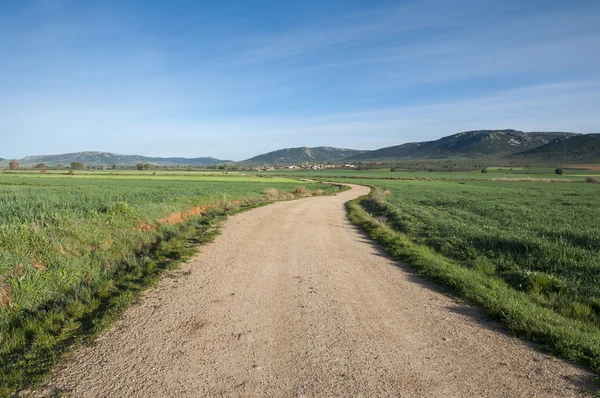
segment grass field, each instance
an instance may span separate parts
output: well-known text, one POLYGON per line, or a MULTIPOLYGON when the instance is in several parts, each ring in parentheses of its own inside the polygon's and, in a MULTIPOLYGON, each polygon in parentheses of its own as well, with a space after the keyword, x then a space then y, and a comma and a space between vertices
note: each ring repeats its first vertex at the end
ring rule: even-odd
POLYGON ((84 175, 2 173, 0 179, 0 395, 7 395, 34 381, 46 372, 65 348, 82 337, 91 336, 101 330, 130 302, 163 271, 193 253, 198 243, 209 240, 218 228, 218 222, 227 214, 262 204, 271 200, 331 192, 340 189, 329 184, 314 184, 286 178, 264 178, 240 175, 213 175, 176 173, 171 175, 138 172, 121 175, 102 174, 84 175))
POLYGON ((524 180, 541 180, 545 181, 558 180, 566 180, 574 182, 584 182, 587 177, 591 176, 600 177, 600 170, 573 169, 563 168, 564 175, 555 175, 555 168, 521 168, 489 167, 486 174, 480 170, 455 172, 433 171, 419 171, 401 170, 392 172, 388 169, 350 170, 334 169, 295 171, 285 171, 277 170, 269 173, 276 175, 285 176, 310 177, 322 179, 422 179, 447 180, 490 180, 497 179, 524 180))
POLYGON ((352 182, 378 187, 374 195, 349 204, 352 220, 365 229, 393 255, 412 264, 422 273, 453 289, 460 295, 486 308, 490 314, 506 323, 514 333, 541 343, 551 351, 600 371, 600 212, 598 208, 600 184, 529 182, 509 182, 490 179, 470 180, 391 180, 362 178, 352 182))

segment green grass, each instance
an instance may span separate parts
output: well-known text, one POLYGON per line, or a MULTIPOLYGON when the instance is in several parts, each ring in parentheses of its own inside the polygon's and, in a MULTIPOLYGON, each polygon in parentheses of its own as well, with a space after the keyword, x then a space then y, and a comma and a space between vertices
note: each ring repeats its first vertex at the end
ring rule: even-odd
POLYGON ((274 188, 281 193, 294 192, 299 185, 308 191, 334 192, 340 188, 326 184, 313 184, 282 178, 261 178, 238 175, 228 176, 174 176, 132 175, 125 178, 118 176, 74 176, 35 174, 0 174, 0 297, 6 299, 0 310, 0 396, 5 396, 36 381, 45 374, 63 351, 74 342, 93 335, 103 329, 143 289, 153 283, 165 269, 169 269, 193 253, 198 244, 210 240, 217 230, 219 221, 228 214, 266 203, 265 189, 274 188), (200 206, 205 213, 176 224, 163 223, 157 220, 200 206))
POLYGON ((362 179, 355 182, 379 187, 390 193, 379 197, 363 198, 349 205, 352 220, 365 229, 393 255, 412 264, 422 273, 452 288, 463 297, 481 305, 491 314, 506 323, 511 331, 540 343, 550 350, 576 362, 585 364, 600 372, 600 214, 596 201, 600 194, 600 184, 592 184, 441 180, 430 181, 362 179))
MULTIPOLYGON (((158 181, 162 180, 171 181, 177 180, 184 181, 193 181, 256 182, 261 183, 265 180, 255 175, 250 175, 234 172, 223 172, 219 173, 211 172, 152 172, 130 171, 106 172, 78 171, 71 175, 64 171, 56 172, 49 171, 44 173, 25 171, 17 171, 15 172, 4 172, 3 175, 29 179, 47 181, 51 178, 68 179, 105 179, 116 180, 120 179, 131 180, 143 180, 158 181)), ((278 177, 274 176, 269 178, 270 182, 298 184, 298 181, 293 178, 278 177)))
POLYGON ((338 170, 334 169, 293 171, 277 170, 270 173, 286 177, 311 177, 321 179, 416 179, 454 180, 476 180, 513 179, 567 180, 575 182, 584 182, 587 176, 600 176, 600 171, 564 169, 564 174, 559 176, 555 174, 555 168, 518 168, 498 167, 489 167, 487 173, 482 173, 480 169, 469 171, 452 172, 444 171, 419 171, 403 170, 391 172, 389 168, 385 169, 359 170, 338 170))

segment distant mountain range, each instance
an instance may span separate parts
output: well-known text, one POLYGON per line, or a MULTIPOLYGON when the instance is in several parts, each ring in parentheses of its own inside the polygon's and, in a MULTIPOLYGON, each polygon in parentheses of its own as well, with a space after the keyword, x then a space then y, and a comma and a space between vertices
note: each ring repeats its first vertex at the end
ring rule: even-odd
POLYGON ((310 147, 288 148, 274 151, 245 160, 237 163, 244 165, 263 164, 299 164, 307 162, 318 163, 333 162, 342 161, 356 155, 361 154, 368 151, 350 149, 327 147, 310 147))
POLYGON ((493 158, 499 158, 516 153, 539 147, 548 143, 555 139, 575 136, 575 133, 555 132, 535 132, 527 133, 511 129, 507 130, 482 130, 463 132, 432 141, 409 143, 380 149, 353 156, 348 161, 389 161, 464 158, 484 157, 493 158))
MULTIPOLYGON (((260 165, 281 165, 311 163, 331 163, 387 162, 413 160, 458 159, 519 160, 537 163, 570 164, 596 162, 600 162, 600 134, 583 134, 563 132, 529 132, 508 129, 504 130, 480 130, 463 132, 432 141, 409 143, 370 151, 328 147, 312 147, 288 148, 270 152, 236 163, 243 166, 260 165)), ((18 160, 22 167, 43 163, 49 166, 60 164, 67 165, 74 161, 80 161, 87 165, 112 165, 131 166, 140 163, 148 163, 162 165, 211 165, 233 162, 209 157, 189 158, 175 157, 167 158, 132 155, 122 155, 104 152, 79 152, 59 155, 29 156, 18 160)), ((5 166, 8 161, 0 158, 5 166)))
POLYGON ((570 163, 574 164, 600 161, 600 134, 585 134, 558 138, 544 145, 522 152, 510 156, 516 159, 533 159, 544 162, 551 161, 557 163, 570 163))
POLYGON ((128 166, 135 165, 139 163, 147 163, 165 165, 209 165, 230 162, 229 160, 222 160, 209 157, 190 158, 174 157, 170 158, 150 157, 135 155, 125 155, 103 152, 87 151, 89 152, 82 152, 54 155, 29 156, 19 160, 20 164, 32 164, 43 163, 47 165, 54 165, 59 164, 68 165, 72 162, 77 161, 82 162, 87 165, 121 165, 128 166))

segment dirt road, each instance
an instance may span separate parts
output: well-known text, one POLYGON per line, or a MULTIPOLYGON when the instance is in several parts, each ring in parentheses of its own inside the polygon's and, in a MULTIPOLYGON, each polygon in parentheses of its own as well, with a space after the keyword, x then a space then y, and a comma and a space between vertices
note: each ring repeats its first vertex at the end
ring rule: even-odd
POLYGON ((343 203, 368 191, 365 187, 356 187, 342 194, 278 203, 231 217, 224 226, 222 235, 178 271, 176 276, 167 277, 145 294, 141 303, 129 309, 119 323, 90 346, 75 351, 72 362, 56 372, 47 387, 34 395, 43 395, 55 391, 71 391, 75 397, 190 397, 213 396, 321 397, 330 396, 381 397, 579 397, 591 374, 544 354, 507 335, 475 309, 456 303, 414 274, 405 266, 390 259, 347 221, 343 203))

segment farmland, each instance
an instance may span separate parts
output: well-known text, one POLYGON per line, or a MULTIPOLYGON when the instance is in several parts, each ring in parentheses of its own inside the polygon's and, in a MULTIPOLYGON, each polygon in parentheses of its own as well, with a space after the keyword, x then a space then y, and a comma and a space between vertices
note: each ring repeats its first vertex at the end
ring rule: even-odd
POLYGON ((456 294, 486 308, 489 314, 507 324, 512 332, 543 344, 547 349, 600 371, 600 214, 596 201, 600 194, 600 184, 584 183, 586 177, 597 175, 597 171, 571 170, 560 178, 567 182, 549 182, 556 177, 550 169, 521 169, 510 175, 513 179, 504 178, 502 170, 492 169, 487 173, 395 173, 393 180, 388 171, 339 171, 329 179, 368 185, 376 188, 370 196, 352 202, 348 205, 351 219, 385 247, 390 254, 411 264, 422 274, 450 288, 456 294))
POLYGON ((279 171, 271 173, 283 176, 301 176, 322 179, 341 179, 345 181, 359 179, 412 179, 457 180, 507 180, 511 181, 526 180, 539 180, 543 181, 564 180, 575 182, 584 182, 587 177, 600 177, 600 171, 592 165, 564 167, 562 175, 555 175, 555 168, 541 167, 486 167, 486 174, 478 170, 450 171, 441 169, 433 163, 424 168, 414 170, 406 169, 400 169, 390 172, 390 168, 382 169, 349 170, 339 169, 310 170, 294 171, 279 171))
POLYGON ((86 336, 92 336, 101 330, 164 271, 170 269, 196 250, 197 244, 210 240, 218 230, 218 223, 226 215, 273 200, 333 192, 340 188, 327 184, 308 183, 287 178, 263 178, 233 174, 178 173, 174 175, 137 172, 118 175, 107 173, 65 175, 65 173, 0 173, 0 362, 1 396, 27 384, 46 373, 64 348, 86 336))
POLYGON ((0 325, 1 343, 0 372, 3 396, 42 377, 66 348, 105 329, 139 293, 163 275, 176 275, 176 265, 196 251, 199 243, 210 241, 224 216, 278 199, 337 192, 338 186, 297 180, 305 177, 373 186, 371 195, 348 203, 350 218, 395 257, 409 263, 416 271, 444 286, 454 294, 486 309, 488 314, 505 323, 511 332, 543 344, 548 350, 600 371, 600 215, 596 205, 600 184, 584 182, 599 175, 597 170, 566 169, 560 177, 550 168, 515 168, 511 170, 490 167, 486 171, 443 172, 439 171, 332 170, 266 173, 267 177, 231 172, 174 172, 160 171, 76 172, 73 176, 63 171, 0 173, 0 325))

